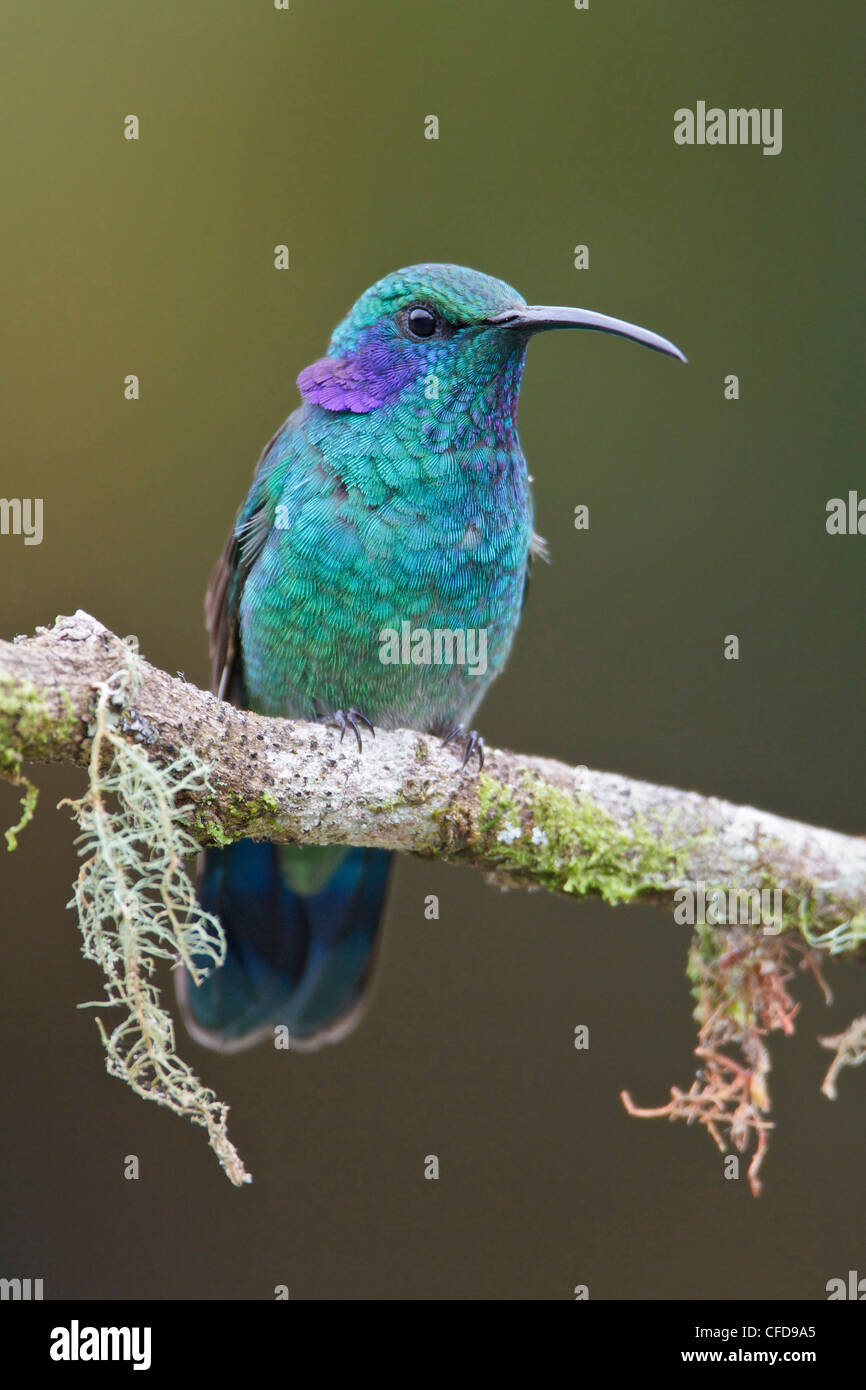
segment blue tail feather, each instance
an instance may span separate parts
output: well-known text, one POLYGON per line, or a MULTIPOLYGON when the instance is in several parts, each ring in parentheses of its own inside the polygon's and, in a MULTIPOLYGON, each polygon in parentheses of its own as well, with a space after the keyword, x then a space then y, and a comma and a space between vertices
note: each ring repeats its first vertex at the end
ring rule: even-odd
POLYGON ((218 1050, 237 1051, 271 1034, 275 1024, 287 1025, 291 1047, 312 1048, 342 1036, 356 1022, 369 987, 392 858, 389 851, 359 848, 321 851, 242 840, 226 848, 206 850, 197 888, 202 906, 220 919, 226 938, 226 963, 196 987, 185 970, 177 972, 178 993, 187 1026, 197 1040, 218 1050))

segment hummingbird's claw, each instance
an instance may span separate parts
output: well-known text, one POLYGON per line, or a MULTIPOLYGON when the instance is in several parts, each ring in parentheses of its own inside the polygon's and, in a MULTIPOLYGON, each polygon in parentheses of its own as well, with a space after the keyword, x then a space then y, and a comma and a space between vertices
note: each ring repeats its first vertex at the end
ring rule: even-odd
POLYGON ((365 715, 352 706, 348 711, 338 710, 331 714, 321 714, 317 715, 317 721, 329 727, 334 727, 340 729, 340 742, 342 742, 347 728, 351 728, 356 738, 359 752, 363 750, 361 734, 358 727, 359 723, 365 726, 375 739, 375 731, 373 725, 365 715))
POLYGON ((442 738, 441 746, 445 746, 454 741, 464 742, 464 754, 462 768, 466 767, 473 755, 477 755, 480 773, 484 764, 484 753, 485 745, 483 737, 474 730, 467 732, 463 725, 457 724, 442 738))

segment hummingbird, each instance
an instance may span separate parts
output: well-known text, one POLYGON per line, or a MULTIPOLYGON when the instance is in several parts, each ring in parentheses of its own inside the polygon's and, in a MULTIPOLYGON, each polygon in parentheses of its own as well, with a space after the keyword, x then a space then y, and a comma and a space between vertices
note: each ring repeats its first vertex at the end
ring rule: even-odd
MULTIPOLYGON (((615 334, 685 362, 677 346, 653 332, 589 309, 530 305, 503 280, 452 264, 421 264, 390 273, 364 292, 335 330, 325 356, 303 369, 297 380, 302 402, 267 444, 207 590, 205 611, 216 694, 262 715, 322 721, 362 744, 377 728, 418 730, 455 746, 463 767, 484 762, 484 742, 470 723, 489 685, 505 667, 522 611, 533 560, 546 556, 545 543, 534 532, 530 479, 516 428, 518 399, 529 339, 542 330, 583 329, 615 334), (484 661, 465 659, 470 633, 477 657, 483 645, 484 661)), ((369 994, 393 854, 364 847, 276 845, 244 839, 201 854, 197 885, 200 904, 219 918, 226 938, 226 961, 196 985, 186 971, 175 972, 180 1003, 190 1034, 206 1046, 234 1053, 287 1026, 290 1047, 306 1051, 343 1038, 356 1024, 369 994)))

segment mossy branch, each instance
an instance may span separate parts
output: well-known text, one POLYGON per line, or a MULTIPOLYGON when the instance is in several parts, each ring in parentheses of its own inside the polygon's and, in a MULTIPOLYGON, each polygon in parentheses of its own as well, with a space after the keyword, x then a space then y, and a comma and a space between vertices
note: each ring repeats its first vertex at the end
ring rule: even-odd
MULTIPOLYGON (((206 783, 177 790, 189 833, 197 844, 226 844, 243 836, 295 843, 346 843, 382 847, 486 869, 502 884, 543 888, 577 897, 598 897, 612 903, 645 900, 675 908, 698 883, 725 893, 777 888, 784 896, 784 927, 818 950, 856 952, 866 947, 866 840, 806 825, 718 799, 538 758, 488 749, 482 774, 470 767, 462 772, 456 753, 424 733, 377 730, 360 754, 354 740, 319 725, 263 717, 237 709, 136 657, 135 684, 123 697, 115 736, 164 768, 185 752, 210 769, 206 783)), ((16 780, 25 761, 87 764, 92 756, 92 725, 101 687, 130 662, 130 646, 81 611, 32 636, 0 643, 0 773, 16 780)))
MULTIPOLYGON (((676 920, 699 927, 692 940, 690 971, 701 1030, 697 1054, 703 1065, 693 1086, 654 1112, 640 1110, 624 1095, 630 1112, 698 1119, 722 1148, 758 1144, 749 1170, 754 1191, 769 1129, 765 1034, 790 1030, 796 1009, 786 990, 797 961, 817 971, 821 955, 866 955, 866 841, 693 793, 498 750, 488 750, 483 773, 461 768, 455 753, 418 731, 378 731, 362 750, 321 725, 267 718, 237 709, 146 663, 132 646, 80 611, 31 636, 0 643, 0 775, 25 788, 20 828, 32 814, 36 791, 21 771, 25 762, 62 762, 89 768, 89 792, 75 806, 84 861, 75 896, 88 956, 101 965, 107 981, 106 1004, 123 1007, 126 1016, 111 1034, 102 1029, 109 1069, 138 1091, 205 1126, 222 1164, 235 1184, 249 1180, 225 1130, 226 1109, 175 1054, 173 1028, 150 978, 159 955, 187 963, 204 954, 217 964, 224 948, 220 926, 198 907, 182 862, 199 845, 224 845, 245 836, 277 842, 374 846, 485 869, 497 882, 619 903, 640 900, 670 907, 676 920), (773 898, 772 918, 731 915, 732 908, 762 906, 761 893, 773 898), (717 915, 688 916, 696 899, 717 915)), ((862 1018, 837 1038, 821 1040, 836 1051, 824 1088, 832 1097, 839 1071, 866 1058, 862 1018)))

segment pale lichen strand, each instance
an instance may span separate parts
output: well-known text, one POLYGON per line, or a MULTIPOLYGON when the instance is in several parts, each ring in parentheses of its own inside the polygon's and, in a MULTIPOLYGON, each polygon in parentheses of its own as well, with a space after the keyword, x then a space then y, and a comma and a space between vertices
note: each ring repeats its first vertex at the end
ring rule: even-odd
POLYGON ((109 1073, 125 1081, 140 1096, 167 1107, 206 1128, 211 1145, 228 1177, 237 1186, 250 1180, 227 1132, 228 1109, 175 1052, 174 1023, 162 1004, 153 975, 158 958, 182 963, 197 983, 207 967, 218 968, 225 956, 225 940, 218 920, 201 907, 185 870, 185 862, 198 848, 189 835, 185 798, 211 792, 206 764, 186 750, 164 768, 151 759, 145 750, 121 737, 116 709, 128 678, 121 672, 100 687, 93 722, 88 791, 79 802, 70 803, 82 829, 77 844, 83 861, 72 904, 77 908, 85 958, 95 961, 104 972, 106 996, 101 1005, 120 1009, 122 1018, 110 1031, 98 1020, 109 1073))

